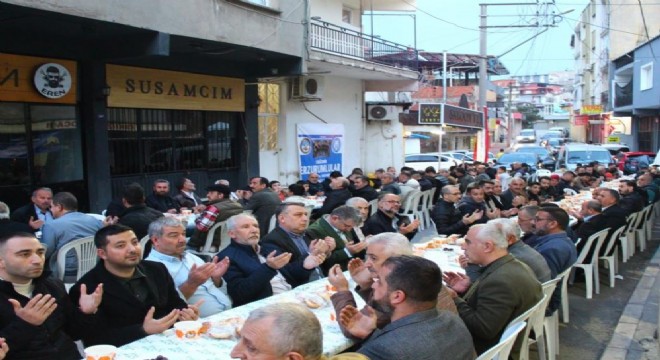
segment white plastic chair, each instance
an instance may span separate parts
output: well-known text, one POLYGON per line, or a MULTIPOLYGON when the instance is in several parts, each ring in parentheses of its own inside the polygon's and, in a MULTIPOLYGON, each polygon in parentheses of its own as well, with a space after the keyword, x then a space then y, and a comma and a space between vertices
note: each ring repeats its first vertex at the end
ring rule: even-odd
POLYGON ((80 279, 85 274, 95 266, 97 262, 97 249, 94 243, 94 236, 90 236, 83 238, 77 239, 70 242, 61 247, 57 253, 56 261, 57 263, 58 278, 63 281, 65 277, 66 256, 69 251, 74 251, 77 259, 77 266, 76 281, 80 279))
POLYGON ((565 188, 563 191, 565 195, 577 195, 577 192, 574 190, 570 188, 565 188))
MULTIPOLYGON (((561 301, 562 323, 569 323, 570 318, 569 313, 570 313, 569 309, 568 294, 567 290, 568 286, 568 282, 573 266, 570 266, 556 277, 561 278, 561 301)), ((555 315, 558 313, 556 311, 555 315)), ((557 324, 558 327, 558 321, 557 324)))
POLYGON ((268 232, 272 231, 277 225, 277 218, 275 214, 273 214, 270 220, 269 225, 268 232))
MULTIPOLYGON (((598 261, 599 252, 605 239, 608 235, 609 227, 590 236, 587 240, 587 242, 581 251, 573 268, 580 268, 585 271, 586 299, 592 299, 593 289, 597 295, 600 289, 599 284, 598 261), (586 259, 591 248, 593 248, 590 258, 586 259)), ((575 273, 573 272, 571 276, 571 283, 572 285, 575 273)))
POLYGON ((407 216, 412 222, 416 218, 418 218, 418 208, 421 200, 422 192, 418 190, 412 190, 413 193, 408 194, 406 198, 405 205, 400 208, 399 214, 407 216))
POLYGON ((377 198, 370 201, 369 200, 370 212, 370 216, 374 214, 378 211, 378 200, 377 198))
MULTIPOLYGON (((511 327, 517 324, 522 322, 526 322, 530 324, 531 319, 536 312, 538 312, 539 308, 543 306, 544 302, 547 306, 546 297, 545 294, 542 299, 535 304, 529 309, 514 319, 509 323, 505 329, 505 331, 511 327)), ((521 338, 520 347, 521 345, 520 354, 520 360, 528 360, 529 335, 531 330, 531 326, 528 326, 520 336, 521 338)), ((542 310, 545 311, 545 308, 542 310)))
POLYGON ((646 248, 647 238, 647 232, 646 228, 648 224, 648 216, 651 210, 651 206, 646 206, 643 210, 638 213, 638 220, 637 225, 635 229, 635 237, 637 241, 637 245, 642 253, 646 248))
MULTIPOLYGON (((545 315, 547 307, 556 288, 558 283, 562 279, 559 277, 548 281, 542 284, 544 299, 537 312, 533 313, 528 322, 530 328, 534 331, 535 337, 533 341, 537 345, 538 355, 540 360, 546 360, 546 340, 548 344, 548 355, 551 360, 555 358, 555 349, 550 347, 550 344, 554 344, 555 341, 559 341, 554 336, 554 331, 546 335, 545 322, 545 315)), ((525 360, 530 356, 527 348, 525 360)), ((520 359, 523 359, 522 354, 522 350, 520 359)), ((532 342, 530 338, 530 346, 532 342)))
POLYGON ((150 239, 149 235, 147 235, 140 239, 139 243, 142 250, 141 253, 141 257, 144 258, 145 251, 144 251, 147 244, 150 240, 150 239))
POLYGON ((501 338, 499 343, 494 346, 480 355, 476 360, 507 360, 512 349, 516 339, 521 331, 526 328, 526 322, 523 321, 511 326, 506 329, 501 338))
POLYGON ((229 238, 225 224, 226 224, 225 220, 220 222, 218 222, 211 227, 207 233, 205 243, 202 248, 198 251, 189 251, 192 253, 199 255, 208 256, 212 257, 218 252, 228 245, 229 238), (214 236, 217 231, 221 231, 221 240, 218 249, 213 249, 212 246, 214 236))
POLYGON ((626 219, 626 227, 619 238, 619 240, 621 243, 622 252, 622 256, 625 260, 624 259, 624 263, 635 254, 635 236, 634 227, 637 221, 638 213, 631 213, 626 219))
POLYGON ((617 229, 614 232, 609 238, 606 246, 605 251, 603 256, 599 256, 598 261, 604 261, 606 264, 609 271, 609 279, 610 287, 614 287, 615 283, 615 277, 618 271, 618 248, 614 248, 614 246, 618 240, 618 239, 625 228, 625 226, 622 226, 617 229))

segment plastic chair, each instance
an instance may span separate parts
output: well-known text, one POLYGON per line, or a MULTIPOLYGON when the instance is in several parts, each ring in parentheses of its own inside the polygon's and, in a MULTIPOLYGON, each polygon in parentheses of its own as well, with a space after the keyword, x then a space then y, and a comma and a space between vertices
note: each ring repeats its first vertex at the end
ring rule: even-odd
POLYGON ((141 258, 144 258, 144 250, 147 244, 150 240, 150 239, 149 235, 147 235, 140 239, 139 243, 142 250, 141 254, 141 258))
POLYGON ((622 249, 623 249, 625 245, 625 251, 622 250, 622 256, 625 258, 624 263, 635 254, 635 240, 634 225, 636 224, 638 213, 633 213, 626 218, 626 227, 619 239, 622 249))
POLYGON ((74 251, 77 259, 77 266, 76 281, 80 279, 85 274, 95 266, 97 262, 97 249, 94 243, 94 236, 90 236, 71 241, 60 248, 56 258, 57 264, 58 278, 63 281, 65 277, 66 256, 69 251, 74 251))
POLYGON ((604 261, 608 267, 609 273, 609 279, 610 287, 614 287, 615 283, 615 277, 618 270, 618 249, 614 247, 618 239, 625 228, 625 226, 622 226, 617 229, 614 232, 609 238, 606 246, 605 251, 603 256, 599 256, 598 261, 604 261))
POLYGON ((369 200, 370 212, 370 216, 374 214, 378 211, 378 200, 377 198, 370 201, 369 200))
MULTIPOLYGON (((590 236, 587 240, 587 242, 579 254, 576 262, 573 266, 573 268, 579 268, 583 269, 585 273, 586 293, 586 298, 591 300, 593 292, 592 288, 594 289, 596 294, 599 294, 599 284, 598 261, 599 252, 605 239, 608 235, 609 227, 590 236), (589 259, 586 258, 591 248, 594 248, 589 259)), ((572 285, 575 273, 573 272, 571 276, 571 283, 572 285)))
MULTIPOLYGON (((568 292, 567 292, 569 276, 573 268, 572 265, 569 267, 556 277, 561 278, 561 304, 562 318, 562 322, 569 323, 569 312, 568 292)), ((555 315, 558 313, 556 311, 555 315)))
POLYGON ((417 190, 411 190, 414 192, 407 196, 404 206, 400 209, 399 214, 407 216, 412 222, 418 214, 418 208, 421 200, 422 192, 417 190))
POLYGON ((219 251, 228 245, 228 241, 224 241, 229 238, 227 232, 226 225, 225 227, 226 221, 222 221, 215 224, 211 227, 207 233, 205 243, 202 248, 198 251, 189 251, 192 253, 199 255, 212 257, 219 251), (215 234, 217 231, 221 231, 221 241, 219 245, 219 249, 213 249, 212 245, 215 234))
MULTIPOLYGON (((543 298, 526 311, 514 319, 509 323, 505 329, 505 331, 509 328, 517 324, 522 322, 526 322, 530 324, 531 319, 538 311, 542 306, 547 305, 546 297, 544 294, 543 298)), ((529 356, 529 335, 531 331, 531 326, 528 326, 521 335, 520 352, 520 360, 527 360, 529 356)), ((542 310, 545 311, 545 308, 542 310)))
POLYGON ((635 229, 635 237, 637 241, 637 245, 642 253, 646 248, 647 238, 647 232, 646 228, 648 224, 647 220, 649 213, 651 210, 651 206, 646 206, 643 210, 638 213, 638 220, 637 225, 635 229))
POLYGON ((565 195, 577 195, 577 192, 574 190, 569 188, 565 188, 563 191, 565 195))
MULTIPOLYGON (((554 331, 546 334, 545 321, 545 317, 546 309, 557 286, 557 284, 561 279, 559 276, 542 284, 544 296, 543 302, 539 307, 538 311, 531 316, 528 322, 530 328, 534 331, 535 337, 533 341, 537 345, 538 355, 540 360, 546 360, 546 341, 548 344, 548 354, 550 359, 554 359, 556 355, 555 354, 554 343, 559 340, 555 335, 554 331)), ((528 350, 527 352, 527 359, 528 357, 528 350)), ((521 353, 521 360, 522 358, 522 351, 521 353)))
POLYGON ((520 322, 507 328, 501 337, 500 342, 491 348, 480 355, 476 360, 494 360, 498 359, 504 360, 508 359, 510 353, 513 347, 515 340, 522 330, 526 328, 526 322, 520 322))
POLYGON ((648 210, 647 214, 646 219, 643 223, 645 228, 646 236, 647 241, 652 239, 652 219, 653 219, 655 215, 654 216, 655 209, 654 204, 651 204, 647 206, 649 210, 648 210))
POLYGON ((272 231, 277 225, 277 218, 275 214, 274 213, 270 220, 269 225, 268 232, 272 231))

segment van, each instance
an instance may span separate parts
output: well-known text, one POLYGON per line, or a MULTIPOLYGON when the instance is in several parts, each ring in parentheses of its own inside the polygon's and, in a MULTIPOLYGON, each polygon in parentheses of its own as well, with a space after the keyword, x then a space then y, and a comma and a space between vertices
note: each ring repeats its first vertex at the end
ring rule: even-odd
POLYGON ((579 163, 583 166, 593 162, 598 162, 599 164, 606 165, 613 163, 612 157, 609 151, 605 148, 598 145, 581 144, 573 143, 568 143, 561 148, 557 157, 556 165, 556 169, 565 168, 574 172, 579 163))

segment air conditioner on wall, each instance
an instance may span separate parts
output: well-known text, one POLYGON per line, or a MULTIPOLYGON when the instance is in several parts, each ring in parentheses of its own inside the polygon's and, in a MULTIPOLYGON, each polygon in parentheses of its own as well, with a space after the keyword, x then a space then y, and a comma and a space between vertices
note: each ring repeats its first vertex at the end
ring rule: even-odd
POLYGON ((398 120, 399 115, 399 111, 397 107, 392 105, 367 105, 367 119, 373 121, 387 121, 398 120))
POLYGON ((292 79, 289 84, 290 90, 290 99, 305 101, 306 100, 322 100, 324 79, 320 76, 301 76, 292 79))

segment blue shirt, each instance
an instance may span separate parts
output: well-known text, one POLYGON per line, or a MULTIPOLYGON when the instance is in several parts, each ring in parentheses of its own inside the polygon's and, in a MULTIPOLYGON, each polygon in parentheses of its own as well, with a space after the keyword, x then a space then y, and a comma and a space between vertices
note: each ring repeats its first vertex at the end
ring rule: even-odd
POLYGON ((211 278, 199 286, 197 288, 190 298, 186 299, 178 288, 182 284, 188 279, 189 272, 193 264, 199 266, 204 264, 205 262, 197 256, 185 252, 182 259, 159 253, 154 247, 145 260, 149 260, 159 262, 165 265, 173 280, 181 298, 190 304, 194 304, 203 298, 204 302, 199 307, 200 313, 200 317, 205 317, 227 310, 231 308, 231 300, 220 288, 216 287, 211 278))

